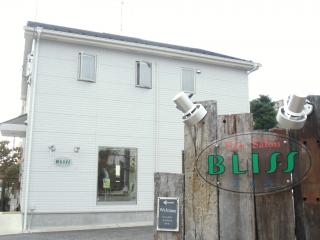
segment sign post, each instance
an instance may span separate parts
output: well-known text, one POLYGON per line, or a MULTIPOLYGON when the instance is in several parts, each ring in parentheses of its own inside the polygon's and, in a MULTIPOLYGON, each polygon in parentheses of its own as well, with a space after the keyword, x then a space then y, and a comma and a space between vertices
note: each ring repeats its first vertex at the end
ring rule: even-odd
POLYGON ((155 187, 154 202, 154 240, 184 240, 184 175, 175 173, 155 173, 154 178, 155 187))

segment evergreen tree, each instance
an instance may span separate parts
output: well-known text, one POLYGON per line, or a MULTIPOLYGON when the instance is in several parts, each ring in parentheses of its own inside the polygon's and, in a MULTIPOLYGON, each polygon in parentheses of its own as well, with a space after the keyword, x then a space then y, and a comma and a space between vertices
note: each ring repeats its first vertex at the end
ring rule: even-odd
POLYGON ((269 96, 265 95, 260 95, 260 97, 251 101, 250 104, 250 110, 253 115, 254 127, 254 129, 258 129, 267 130, 276 126, 277 123, 276 118, 276 111, 274 108, 274 103, 269 96))
POLYGON ((18 178, 19 174, 19 160, 21 159, 22 153, 22 149, 19 147, 13 148, 15 149, 10 149, 8 145, 9 145, 9 141, 0 141, 0 176, 4 177, 5 178, 18 178))

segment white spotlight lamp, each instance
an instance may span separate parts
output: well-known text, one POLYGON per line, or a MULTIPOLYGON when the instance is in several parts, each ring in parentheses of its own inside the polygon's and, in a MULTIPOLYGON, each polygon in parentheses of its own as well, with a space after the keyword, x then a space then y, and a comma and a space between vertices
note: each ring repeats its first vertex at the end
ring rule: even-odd
POLYGON ((179 109, 183 114, 182 118, 185 123, 190 126, 192 126, 198 123, 199 122, 206 116, 207 112, 205 109, 202 104, 194 104, 191 100, 188 95, 182 91, 177 94, 173 99, 173 101, 176 105, 177 109, 179 109))
POLYGON ((304 97, 299 96, 293 94, 293 95, 289 96, 288 102, 283 106, 279 108, 276 119, 280 127, 288 129, 302 129, 307 119, 307 116, 312 113, 313 108, 312 104, 304 97))

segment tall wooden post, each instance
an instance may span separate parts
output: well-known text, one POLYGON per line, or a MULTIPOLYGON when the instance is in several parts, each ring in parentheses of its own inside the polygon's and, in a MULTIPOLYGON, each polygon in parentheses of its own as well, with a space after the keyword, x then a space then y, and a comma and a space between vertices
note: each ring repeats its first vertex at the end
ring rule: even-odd
MULTIPOLYGON (((254 199, 253 195, 227 192, 204 182, 196 171, 196 167, 201 169, 206 169, 207 159, 201 159, 208 157, 204 154, 200 155, 197 167, 196 164, 196 159, 201 151, 214 141, 233 134, 247 132, 252 129, 252 119, 250 114, 245 114, 217 116, 216 107, 216 103, 212 101, 201 102, 208 111, 208 115, 197 125, 193 127, 185 126, 185 189, 185 239, 226 239, 230 240, 235 239, 244 240, 256 238, 254 199)), ((226 182, 235 180, 229 175, 223 176, 216 176, 216 182, 226 182)), ((250 188, 249 182, 250 178, 245 178, 239 184, 244 188, 250 188)), ((251 149, 250 141, 248 147, 240 155, 249 158, 251 153, 248 149, 251 149)))
MULTIPOLYGON (((217 138, 217 106, 215 101, 203 101, 205 102, 200 102, 206 109, 208 113, 204 120, 192 127, 185 125, 184 159, 185 158, 184 166, 185 182, 185 240, 198 240, 209 239, 214 240, 219 239, 218 214, 218 193, 217 188, 205 183, 199 176, 196 169, 196 158, 200 151, 202 150, 217 138)), ((203 162, 200 159, 199 163, 205 164, 207 162, 204 158, 203 162)), ((206 166, 197 166, 200 168, 206 166)))
MULTIPOLYGON (((292 191, 293 190, 289 189, 284 191, 270 194, 266 195, 255 196, 256 221, 257 229, 257 239, 262 240, 276 240, 291 239, 295 239, 295 226, 294 207, 293 200, 292 191)), ((284 176, 280 170, 272 176, 275 182, 280 181, 280 180, 285 181, 286 176, 284 176)), ((274 129, 269 132, 287 136, 286 130, 282 129, 274 129)), ((263 151, 261 149, 260 152, 269 155, 272 151, 272 149, 267 149, 263 151)), ((286 146, 284 146, 284 152, 288 151, 288 148, 290 148, 289 144, 286 146)), ((264 161, 259 164, 267 164, 268 167, 270 163, 264 161)), ((255 179, 257 182, 261 180, 258 175, 255 179)))
MULTIPOLYGON (((253 194, 247 194, 235 193, 223 190, 219 190, 219 199, 218 203, 219 205, 220 239, 237 240, 255 239, 256 235, 255 220, 255 213, 254 198, 253 194)), ((230 135, 252 131, 252 119, 251 114, 226 115, 218 116, 217 127, 218 125, 218 139, 222 139, 230 135)), ((247 143, 239 142, 239 144, 248 144, 243 150, 239 149, 238 152, 243 158, 250 159, 251 157, 251 143, 249 140, 247 143)), ((250 189, 251 187, 252 176, 245 177, 239 183, 242 189, 250 189)), ((234 175, 227 172, 224 175, 219 177, 219 181, 224 183, 228 182, 231 183, 236 179, 234 175)), ((225 167, 231 168, 231 161, 225 161, 225 167)), ((246 168, 251 168, 250 162, 248 161, 247 165, 241 167, 246 168)))
POLYGON ((300 130, 290 131, 290 136, 296 138, 308 148, 311 154, 312 162, 312 166, 309 174, 306 180, 294 188, 295 217, 296 221, 295 228, 296 226, 296 233, 297 239, 302 240, 306 239, 307 240, 319 239, 320 233, 320 161, 320 96, 307 96, 308 100, 312 103, 314 107, 313 112, 309 116, 304 128, 300 130))

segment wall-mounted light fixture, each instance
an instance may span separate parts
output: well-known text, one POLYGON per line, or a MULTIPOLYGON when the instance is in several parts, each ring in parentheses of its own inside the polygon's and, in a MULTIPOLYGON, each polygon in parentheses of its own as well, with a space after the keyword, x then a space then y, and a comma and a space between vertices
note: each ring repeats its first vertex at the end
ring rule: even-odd
POLYGON ((74 148, 74 152, 77 153, 79 153, 80 147, 79 146, 75 146, 74 148))
POLYGON ((313 107, 311 103, 304 97, 299 96, 292 94, 294 95, 289 96, 289 98, 287 102, 285 102, 284 106, 280 107, 278 111, 276 119, 280 127, 288 129, 302 129, 307 119, 307 116, 312 113, 313 109, 313 107))
POLYGON ((192 126, 198 123, 199 122, 206 116, 207 112, 204 107, 200 104, 194 104, 188 96, 182 91, 177 94, 173 99, 176 105, 176 108, 182 111, 183 115, 182 119, 187 125, 192 126))
POLYGON ((56 151, 56 147, 54 145, 50 145, 49 144, 48 149, 52 152, 56 151))

